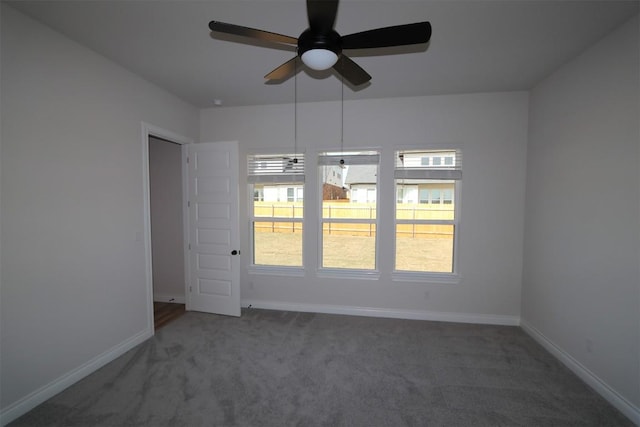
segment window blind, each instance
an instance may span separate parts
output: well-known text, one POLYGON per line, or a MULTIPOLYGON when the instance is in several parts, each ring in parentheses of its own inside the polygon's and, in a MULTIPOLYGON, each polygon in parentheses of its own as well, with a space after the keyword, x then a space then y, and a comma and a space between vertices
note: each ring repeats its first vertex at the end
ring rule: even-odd
POLYGON ((318 158, 318 166, 332 166, 341 165, 340 160, 345 160, 342 164, 346 166, 351 165, 375 165, 379 163, 379 154, 353 154, 349 153, 337 154, 330 153, 332 154, 321 154, 318 158))
POLYGON ((247 160, 248 182, 251 183, 303 183, 305 178, 304 173, 304 154, 279 154, 277 155, 248 155, 247 160))

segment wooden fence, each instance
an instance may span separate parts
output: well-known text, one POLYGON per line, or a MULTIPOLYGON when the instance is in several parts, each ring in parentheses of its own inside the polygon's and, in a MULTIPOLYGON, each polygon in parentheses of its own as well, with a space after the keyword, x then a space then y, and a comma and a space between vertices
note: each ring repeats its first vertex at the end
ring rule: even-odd
MULTIPOLYGON (((335 201, 329 202, 324 201, 323 206, 323 219, 358 219, 367 221, 362 223, 330 222, 323 222, 323 233, 333 235, 345 235, 369 237, 375 237, 376 233, 375 219, 377 214, 375 205, 363 203, 347 203, 335 201)), ((289 203, 254 202, 255 232, 266 233, 302 233, 302 222, 289 221, 285 219, 300 219, 304 216, 302 204, 293 202, 289 203), (269 221, 269 218, 279 218, 279 221, 269 221)), ((454 216, 454 204, 435 205, 413 204, 402 204, 397 207, 397 219, 412 220, 452 220, 454 216)), ((397 224, 396 233, 397 237, 439 239, 452 239, 454 232, 453 225, 443 224, 422 224, 411 223, 407 224, 397 224)))

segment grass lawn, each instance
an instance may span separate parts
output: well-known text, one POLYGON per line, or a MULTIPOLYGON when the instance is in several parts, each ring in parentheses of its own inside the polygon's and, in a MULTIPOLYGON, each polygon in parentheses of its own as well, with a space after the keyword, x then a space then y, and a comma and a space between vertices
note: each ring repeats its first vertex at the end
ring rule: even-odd
MULTIPOLYGON (((453 249, 453 240, 449 238, 424 238, 398 237, 396 254, 399 260, 397 270, 415 271, 450 272, 452 263, 453 249)), ((375 268, 375 238, 364 236, 332 235, 325 235, 323 244, 324 260, 323 267, 334 268, 350 268, 371 269, 375 268)), ((302 264, 302 233, 270 233, 260 232, 255 234, 255 246, 258 250, 255 257, 255 263, 259 265, 273 265, 298 266, 302 264)))

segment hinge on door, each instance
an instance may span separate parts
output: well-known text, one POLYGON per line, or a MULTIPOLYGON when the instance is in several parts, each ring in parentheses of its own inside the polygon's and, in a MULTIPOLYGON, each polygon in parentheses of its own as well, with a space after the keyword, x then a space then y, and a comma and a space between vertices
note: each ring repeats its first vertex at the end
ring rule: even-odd
POLYGON ((188 207, 190 207, 190 201, 188 201, 187 204, 188 207))
POLYGON ((189 242, 188 247, 188 249, 191 250, 191 245, 189 242))
POLYGON ((192 292, 192 286, 189 287, 189 292, 192 292))
POLYGON ((186 159, 186 163, 189 164, 190 163, 190 159, 187 155, 186 159))

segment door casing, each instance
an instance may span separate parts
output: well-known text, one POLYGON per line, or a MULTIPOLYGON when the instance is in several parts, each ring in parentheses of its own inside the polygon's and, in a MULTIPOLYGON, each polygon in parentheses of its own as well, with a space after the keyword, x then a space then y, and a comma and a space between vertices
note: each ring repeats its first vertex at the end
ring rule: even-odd
POLYGON ((151 136, 170 141, 182 145, 182 190, 183 222, 183 249, 185 268, 185 275, 184 282, 186 295, 188 283, 188 222, 186 221, 188 192, 187 187, 187 173, 186 162, 187 148, 188 144, 195 143, 192 139, 144 122, 141 122, 141 134, 143 165, 143 173, 144 227, 143 236, 139 236, 136 232, 136 240, 143 239, 145 250, 145 265, 147 329, 154 335, 153 294, 153 268, 152 261, 151 228, 150 184, 149 167, 149 137, 151 136))

